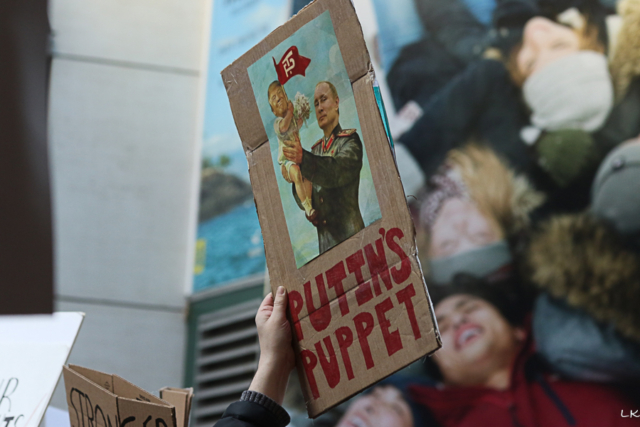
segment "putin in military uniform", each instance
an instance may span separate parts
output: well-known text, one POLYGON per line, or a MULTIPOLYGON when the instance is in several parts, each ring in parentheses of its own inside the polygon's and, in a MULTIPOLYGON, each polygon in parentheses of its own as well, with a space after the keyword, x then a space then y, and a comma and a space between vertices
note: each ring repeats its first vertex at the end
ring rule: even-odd
MULTIPOLYGON (((335 86, 329 82, 323 81, 316 85, 314 96, 314 104, 318 126, 324 131, 324 137, 314 144, 311 152, 303 149, 299 142, 293 146, 282 148, 285 157, 299 165, 303 177, 313 183, 312 204, 316 214, 306 218, 317 227, 320 255, 364 228, 364 222, 359 208, 358 197, 361 170, 363 162, 363 145, 355 129, 343 130, 339 123, 339 98, 335 86)), ((293 194, 299 206, 303 209, 294 187, 293 194)))

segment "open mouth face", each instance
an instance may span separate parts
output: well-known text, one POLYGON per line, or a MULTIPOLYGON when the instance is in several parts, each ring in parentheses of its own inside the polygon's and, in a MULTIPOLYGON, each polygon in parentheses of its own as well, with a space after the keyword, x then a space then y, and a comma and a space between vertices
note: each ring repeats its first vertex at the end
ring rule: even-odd
POLYGON ((456 295, 446 299, 437 305, 436 314, 438 321, 443 342, 443 348, 445 353, 451 353, 451 357, 471 358, 478 350, 474 344, 486 341, 491 334, 487 334, 487 328, 490 323, 486 323, 492 319, 487 319, 483 314, 486 310, 484 301, 478 298, 466 295, 456 295))
POLYGON ((481 337, 483 332, 483 328, 477 324, 473 324, 469 323, 462 326, 456 331, 455 338, 455 348, 459 351, 472 344, 476 341, 481 337))
POLYGON ((359 415, 355 414, 354 415, 349 418, 349 419, 345 420, 345 427, 370 427, 368 423, 362 418, 359 415))
POLYGON ((504 316, 489 301, 477 296, 462 293, 449 296, 436 304, 435 313, 442 339, 443 346, 436 354, 434 360, 440 370, 445 384, 459 386, 487 385, 487 381, 497 369, 509 368, 525 337, 524 329, 510 325, 504 316))

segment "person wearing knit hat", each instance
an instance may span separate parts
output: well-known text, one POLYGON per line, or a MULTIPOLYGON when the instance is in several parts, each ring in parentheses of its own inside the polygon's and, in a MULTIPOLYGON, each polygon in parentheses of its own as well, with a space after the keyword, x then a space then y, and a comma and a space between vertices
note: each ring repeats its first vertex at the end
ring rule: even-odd
POLYGON ((531 111, 530 126, 524 127, 521 132, 521 140, 532 146, 544 131, 550 132, 567 129, 593 132, 602 128, 613 108, 614 100, 614 91, 612 79, 609 73, 607 58, 604 54, 606 47, 598 37, 602 31, 594 22, 589 22, 577 9, 573 8, 564 12, 557 17, 559 23, 543 17, 536 17, 529 20, 524 28, 521 46, 511 54, 511 70, 514 80, 522 85, 524 100, 531 111))
POLYGON ((419 229, 426 238, 421 253, 426 255, 422 264, 428 266, 427 273, 435 284, 448 284, 457 273, 468 273, 479 277, 500 276, 507 273, 513 260, 508 240, 522 232, 529 224, 528 213, 543 202, 543 196, 531 188, 526 179, 515 175, 491 149, 475 144, 471 144, 461 149, 451 150, 441 171, 430 180, 428 193, 421 203, 419 229))
POLYGON ((622 144, 608 155, 600 166, 593 185, 591 211, 594 215, 608 224, 626 241, 634 248, 640 252, 640 191, 638 187, 640 183, 640 138, 622 144))
POLYGON ((493 28, 490 32, 489 44, 500 51, 502 57, 508 58, 513 48, 521 42, 524 28, 527 22, 532 18, 541 14, 535 0, 502 0, 496 7, 493 14, 493 28))

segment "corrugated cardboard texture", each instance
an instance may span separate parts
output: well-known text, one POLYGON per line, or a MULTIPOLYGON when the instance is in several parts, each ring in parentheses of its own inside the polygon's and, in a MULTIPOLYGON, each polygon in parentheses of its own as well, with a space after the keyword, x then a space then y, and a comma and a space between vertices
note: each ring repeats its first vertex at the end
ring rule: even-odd
POLYGON ((92 381, 105 389, 110 392, 113 392, 114 389, 113 384, 113 376, 109 374, 76 365, 69 365, 70 369, 92 381))
POLYGON ((122 378, 116 375, 113 375, 113 389, 114 393, 121 397, 159 404, 166 405, 167 403, 150 393, 122 378))
POLYGON ((166 402, 162 405, 153 403, 120 397, 118 397, 118 411, 121 422, 120 427, 176 427, 175 408, 166 402))
MULTIPOLYGON (((349 307, 358 308, 352 315, 342 315, 339 300, 334 300, 329 303, 331 316, 338 327, 317 332, 309 315, 299 322, 304 339, 298 342, 296 354, 300 354, 305 350, 311 351, 317 360, 305 359, 304 352, 297 365, 309 413, 318 414, 385 377, 408 365, 427 352, 431 352, 439 347, 431 317, 430 303, 427 298, 418 267, 413 260, 411 276, 399 286, 395 284, 390 292, 383 292, 363 303, 359 303, 356 288, 347 293, 346 298, 349 307), (411 307, 402 302, 410 295, 411 307), (308 366, 313 366, 312 375, 305 372, 308 366), (366 332, 360 337, 359 327, 366 332), (314 399, 314 386, 318 397, 314 399)), ((361 287, 368 287, 366 281, 361 287)))
POLYGON ((76 371, 74 366, 68 367, 63 367, 63 373, 71 427, 88 427, 95 422, 100 427, 119 427, 120 423, 118 415, 117 396, 83 375, 86 371, 80 369, 76 371), (91 411, 87 410, 91 407, 91 411))
POLYGON ((179 389, 166 387, 160 390, 160 396, 161 398, 174 406, 176 410, 176 419, 177 427, 188 427, 188 415, 189 413, 193 395, 193 388, 185 389, 179 389))
POLYGON ((297 364, 309 415, 314 417, 392 373, 441 347, 416 250, 415 234, 397 169, 373 91, 374 77, 357 17, 350 0, 320 0, 313 3, 224 70, 222 74, 249 165, 249 171, 261 227, 272 288, 282 285, 289 291, 289 313, 294 329, 297 364), (382 218, 298 269, 295 260, 278 188, 268 140, 253 92, 247 68, 304 25, 328 9, 350 80, 382 218))
POLYGON ((176 427, 175 407, 163 400, 130 383, 117 375, 111 375, 77 366, 63 367, 63 373, 71 426, 78 427, 176 427))

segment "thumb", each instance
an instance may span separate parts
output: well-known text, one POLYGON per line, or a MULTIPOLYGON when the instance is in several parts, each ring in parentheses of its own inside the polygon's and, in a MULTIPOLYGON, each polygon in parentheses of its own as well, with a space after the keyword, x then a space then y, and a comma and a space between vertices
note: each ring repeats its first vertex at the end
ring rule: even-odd
POLYGON ((276 292, 274 306, 272 315, 276 320, 280 321, 285 319, 286 317, 287 295, 286 290, 283 286, 279 286, 276 292))

